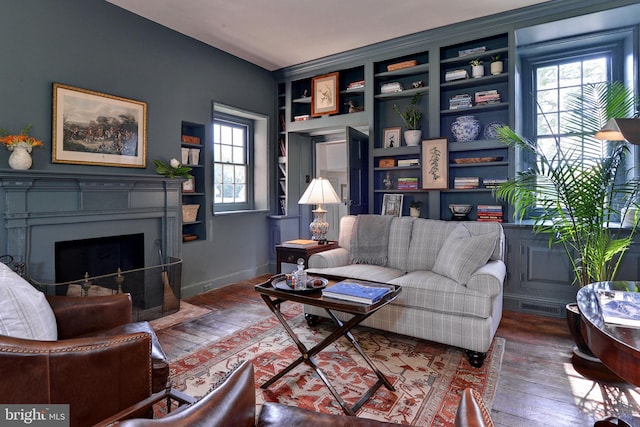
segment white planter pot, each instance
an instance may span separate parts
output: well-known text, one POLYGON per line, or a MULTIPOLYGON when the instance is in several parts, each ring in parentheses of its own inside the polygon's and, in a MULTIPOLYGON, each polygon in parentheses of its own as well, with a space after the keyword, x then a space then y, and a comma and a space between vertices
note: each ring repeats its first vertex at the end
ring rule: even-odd
POLYGON ((492 75, 497 75, 502 73, 503 71, 503 62, 501 61, 495 61, 490 64, 490 70, 492 75))
POLYGON ((479 78, 484 76, 484 65, 478 65, 476 66, 472 66, 472 77, 475 78, 479 78))
POLYGON ((413 218, 419 218, 420 216, 420 208, 410 207, 410 216, 413 218))
POLYGON ((404 137, 406 145, 409 146, 417 146, 420 142, 422 133, 421 130, 406 130, 404 133, 404 137))

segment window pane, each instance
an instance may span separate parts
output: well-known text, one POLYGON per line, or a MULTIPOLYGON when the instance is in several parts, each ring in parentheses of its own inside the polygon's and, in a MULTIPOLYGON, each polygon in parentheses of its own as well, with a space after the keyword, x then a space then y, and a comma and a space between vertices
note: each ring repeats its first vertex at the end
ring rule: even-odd
POLYGON ((234 128, 233 131, 233 145, 238 146, 244 147, 245 143, 245 129, 243 128, 234 128))
POLYGON ((246 168, 241 166, 237 166, 235 169, 235 182, 238 183, 246 183, 246 168))
POLYGON ((233 154, 233 163, 240 164, 246 163, 245 162, 245 157, 244 153, 245 153, 244 147, 234 147, 232 148, 233 154))
POLYGON ((545 90, 543 91, 538 91, 537 101, 538 100, 539 107, 543 113, 553 112, 558 110, 557 90, 545 90))
POLYGON ((225 164, 223 166, 222 164, 223 173, 222 182, 226 184, 229 183, 233 183, 234 177, 234 165, 225 164))
POLYGON ((578 85, 582 83, 581 62, 574 62, 567 64, 561 64, 559 67, 559 86, 564 87, 578 85))
POLYGON ((536 78, 538 90, 542 90, 556 88, 558 85, 557 68, 555 65, 550 67, 541 67, 537 69, 537 76, 536 78))
POLYGON ((584 61, 583 65, 584 83, 595 83, 607 81, 607 59, 603 57, 604 58, 598 58, 591 60, 584 61))
POLYGON ((232 129, 228 126, 222 126, 221 128, 220 143, 225 144, 229 144, 229 146, 232 142, 232 129))
POLYGON ((236 198, 235 202, 238 203, 243 203, 247 201, 246 194, 246 185, 244 184, 237 184, 236 187, 236 198))
POLYGON ((225 163, 230 163, 233 161, 232 152, 232 147, 228 145, 221 145, 220 147, 221 153, 219 161, 225 163))

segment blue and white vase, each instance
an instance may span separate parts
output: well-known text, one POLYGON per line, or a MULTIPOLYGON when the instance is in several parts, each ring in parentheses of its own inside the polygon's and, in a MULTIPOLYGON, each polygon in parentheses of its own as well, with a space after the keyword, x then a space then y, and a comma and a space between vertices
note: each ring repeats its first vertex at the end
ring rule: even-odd
POLYGON ((480 133, 481 125, 479 121, 475 117, 471 115, 465 116, 460 116, 452 123, 451 128, 452 133, 454 138, 457 142, 467 142, 471 141, 476 140, 480 133))

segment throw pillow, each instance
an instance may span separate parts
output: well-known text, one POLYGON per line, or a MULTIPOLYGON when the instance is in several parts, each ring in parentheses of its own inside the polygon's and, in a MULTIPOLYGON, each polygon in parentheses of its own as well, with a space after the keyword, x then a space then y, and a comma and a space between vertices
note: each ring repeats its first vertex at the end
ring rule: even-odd
POLYGON ((0 263, 0 334, 17 338, 46 341, 57 341, 57 326, 55 316, 44 294, 38 290, 4 264, 0 263))
POLYGON ((486 264, 493 251, 498 236, 494 233, 490 233, 473 236, 463 224, 459 224, 447 237, 437 257, 432 271, 447 277, 465 286, 469 281, 473 272, 483 265, 486 264))

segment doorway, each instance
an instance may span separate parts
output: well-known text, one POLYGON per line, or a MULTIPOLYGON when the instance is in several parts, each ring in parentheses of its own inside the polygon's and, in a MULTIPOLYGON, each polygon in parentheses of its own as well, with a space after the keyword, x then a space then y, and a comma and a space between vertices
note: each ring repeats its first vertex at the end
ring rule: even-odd
POLYGON ((345 139, 341 141, 321 142, 315 143, 315 176, 320 176, 329 180, 338 195, 343 203, 326 205, 322 206, 327 210, 326 219, 329 224, 329 230, 326 236, 327 240, 338 241, 338 234, 340 218, 348 214, 348 204, 349 196, 348 161, 347 144, 345 139))

